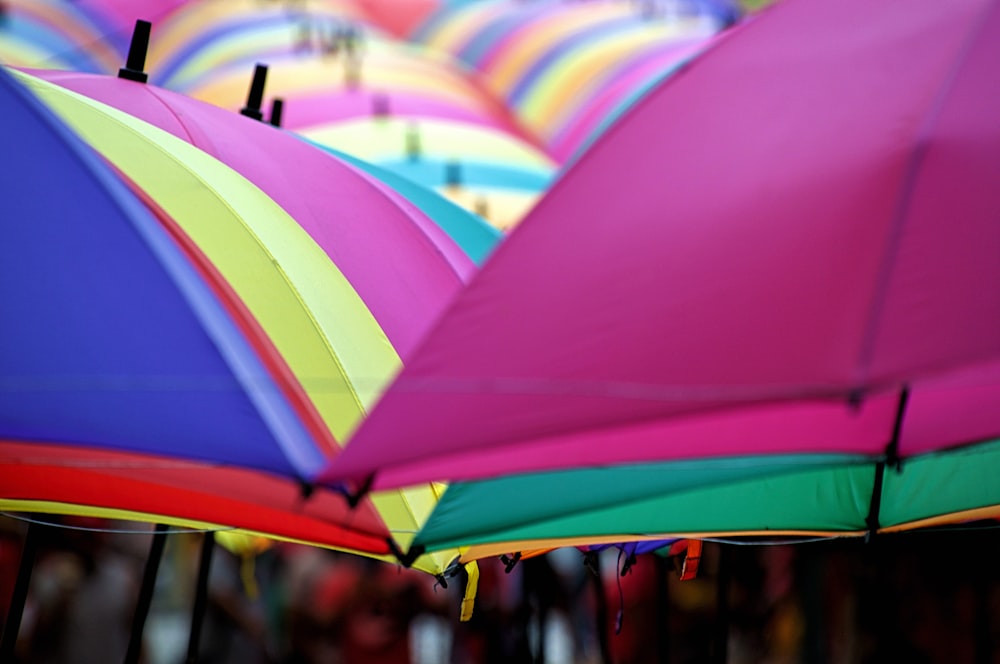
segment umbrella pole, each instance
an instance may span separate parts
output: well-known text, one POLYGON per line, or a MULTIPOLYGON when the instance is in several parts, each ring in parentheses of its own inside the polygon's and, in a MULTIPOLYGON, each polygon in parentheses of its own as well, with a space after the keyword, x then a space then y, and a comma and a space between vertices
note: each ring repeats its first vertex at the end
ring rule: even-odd
POLYGON ((135 664, 140 660, 143 630, 150 606, 159 565, 162 555, 166 540, 166 531, 168 527, 166 524, 157 524, 155 530, 145 568, 141 587, 133 620, 129 644, 125 659, 125 664, 135 664))
POLYGON ((715 631, 711 661, 716 664, 723 664, 727 661, 728 645, 729 619, 730 608, 729 603, 729 596, 732 568, 732 547, 720 544, 717 583, 717 607, 715 631))
POLYGON ((21 553, 18 571, 0 645, 0 662, 13 662, 17 639, 34 563, 38 537, 37 533, 39 526, 29 522, 21 553))
POLYGON ((656 578, 656 620, 657 632, 656 636, 657 662, 661 664, 669 664, 670 658, 669 609, 669 560, 663 556, 653 554, 656 578))
POLYGON ((215 541, 214 533, 206 531, 202 544, 194 605, 190 630, 186 664, 195 664, 198 660, 198 651, 202 626, 207 607, 208 595, 208 581, 215 541))

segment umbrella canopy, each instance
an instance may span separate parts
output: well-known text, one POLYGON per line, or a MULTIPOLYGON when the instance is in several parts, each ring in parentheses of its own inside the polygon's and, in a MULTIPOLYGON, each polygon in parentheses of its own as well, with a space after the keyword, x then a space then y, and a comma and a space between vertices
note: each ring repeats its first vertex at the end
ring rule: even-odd
MULTIPOLYGON (((440 228, 395 194, 364 174, 286 133, 217 107, 172 92, 118 78, 80 74, 37 71, 33 74, 139 117, 204 150, 240 173, 289 213, 342 272, 382 326, 399 357, 405 358, 422 333, 469 277, 473 265, 440 228), (303 191, 316 192, 307 198, 303 191)), ((372 495, 378 510, 392 533, 406 545, 436 500, 439 489, 431 487, 372 495)), ((344 404, 327 404, 326 421, 331 424, 350 413, 362 418, 367 398, 348 412, 344 404)), ((314 403, 322 403, 327 385, 309 385, 320 377, 314 373, 300 378, 314 403)), ((432 562, 418 561, 417 565, 440 574, 459 553, 452 552, 432 562)), ((377 375, 368 375, 367 379, 379 384, 377 375)), ((343 358, 345 365, 355 360, 343 358)), ((342 430, 337 440, 346 438, 342 430)))
MULTIPOLYGON (((407 352, 419 333, 461 285, 473 265, 437 226, 365 175, 297 139, 270 127, 202 102, 128 80, 57 72, 35 72, 67 88, 77 89, 92 98, 102 98, 206 150, 249 179, 294 218, 324 252, 349 278, 356 292, 394 332, 387 335, 395 347, 407 352), (312 183, 317 193, 307 203, 301 192, 312 183), (336 212, 336 224, 329 216, 336 212)), ((293 368, 306 394, 338 439, 343 441, 384 379, 376 371, 397 370, 391 363, 378 370, 374 364, 357 375, 350 402, 343 401, 344 389, 324 378, 322 365, 293 368)), ((438 488, 430 487, 372 495, 373 502, 395 539, 407 544, 438 497, 438 488)), ((416 567, 441 574, 458 554, 454 552, 416 562, 416 567)), ((337 360, 348 372, 366 352, 364 344, 338 348, 349 355, 337 360)), ((59 94, 26 76, 29 85, 61 103, 75 98, 59 94)), ((107 154, 106 135, 78 127, 107 154)), ((291 336, 264 317, 264 329, 276 339, 291 336)), ((349 308, 334 307, 347 325, 349 308)), ((127 142, 112 133, 112 137, 127 147, 127 142)), ((374 343, 387 338, 376 332, 374 343)), ((256 296, 252 291, 243 292, 252 301, 256 296)), ((394 347, 381 350, 389 358, 394 347)), ((322 320, 324 313, 316 310, 315 319, 322 320)), ((339 347, 335 339, 330 339, 330 346, 339 347)))
POLYGON ((305 55, 319 52, 345 28, 372 30, 364 21, 364 15, 348 0, 307 0, 289 3, 262 3, 251 0, 201 0, 183 5, 162 21, 155 21, 154 38, 150 46, 149 57, 150 72, 154 82, 170 89, 188 91, 194 79, 209 72, 217 72, 238 61, 270 59, 287 54, 305 55))
POLYGON ((121 59, 119 50, 109 42, 100 25, 96 23, 85 13, 70 3, 57 0, 5 0, 0 7, 0 64, 66 69, 95 72, 111 72, 116 70, 121 59))
POLYGON ((657 78, 664 76, 706 47, 713 35, 730 21, 709 8, 683 3, 665 3, 671 11, 663 15, 652 15, 641 5, 618 2, 569 3, 552 1, 526 4, 515 2, 482 3, 441 11, 421 29, 416 38, 431 47, 451 53, 478 72, 486 86, 504 100, 522 122, 536 134, 560 162, 566 161, 585 141, 611 109, 657 78))
POLYGON ((5 304, 0 361, 0 481, 4 509, 83 503, 102 509, 168 514, 186 521, 266 531, 279 524, 287 537, 379 553, 387 552, 385 525, 365 507, 357 517, 346 513, 340 501, 322 491, 317 506, 301 508, 300 474, 322 461, 321 444, 298 409, 296 393, 268 350, 269 342, 215 271, 180 241, 162 208, 145 206, 121 178, 31 94, 1 70, 0 86, 7 122, 0 137, 4 154, 23 158, 2 182, 6 239, 0 264, 0 293, 5 304), (240 487, 226 497, 224 487, 240 487))
MULTIPOLYGON (((993 184, 1000 175, 1000 99, 995 62, 1000 55, 1000 5, 993 0, 970 0, 952 4, 787 0, 728 33, 684 71, 651 92, 577 162, 456 299, 328 474, 330 480, 372 478, 380 486, 580 468, 563 492, 543 478, 536 493, 513 493, 542 506, 553 493, 599 495, 645 484, 595 481, 602 475, 589 467, 645 462, 706 464, 715 468, 714 484, 745 485, 762 509, 751 521, 750 499, 720 501, 716 513, 729 522, 701 519, 709 502, 696 501, 696 511, 665 509, 640 528, 621 520, 613 529, 677 534, 681 514, 714 530, 827 531, 854 533, 904 523, 996 506, 992 490, 974 479, 992 459, 992 440, 1000 435, 1000 261, 1000 192, 993 184), (889 490, 909 484, 909 467, 942 472, 937 481, 969 489, 958 501, 910 503, 882 511, 889 490), (833 521, 812 520, 830 500, 845 507, 833 521), (770 491, 784 477, 811 488, 800 493, 770 491), (944 458, 970 470, 955 475, 944 458), (884 471, 902 460, 902 475, 884 471)), ((593 533, 584 512, 573 526, 574 534, 593 533)), ((601 497, 595 510, 615 511, 614 498, 601 497)))

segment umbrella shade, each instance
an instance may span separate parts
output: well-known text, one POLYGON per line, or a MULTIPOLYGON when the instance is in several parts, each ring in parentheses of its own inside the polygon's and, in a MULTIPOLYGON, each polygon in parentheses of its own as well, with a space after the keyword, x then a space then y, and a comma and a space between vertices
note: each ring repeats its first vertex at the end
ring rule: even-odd
MULTIPOLYGON (((373 315, 386 321, 390 339, 404 356, 419 335, 461 285, 473 265, 436 225, 364 174, 283 132, 208 104, 160 89, 116 78, 48 72, 34 72, 64 86, 103 100, 148 120, 212 154, 249 179, 294 218, 324 252, 350 279, 359 297, 370 302, 373 315), (307 202, 301 192, 312 183, 315 194, 307 202), (335 223, 328 215, 337 210, 335 223)), ((371 496, 390 532, 406 545, 438 497, 438 489, 431 487, 371 496)), ((371 384, 356 392, 353 404, 331 401, 328 392, 338 390, 319 374, 321 366, 310 366, 310 373, 297 372, 301 384, 329 427, 363 416, 367 390, 375 390, 384 378, 373 372, 360 377, 371 384)), ((431 561, 417 561, 416 566, 440 574, 458 553, 453 552, 431 561)), ((282 333, 272 322, 264 328, 280 340, 282 333)), ((364 346, 340 346, 343 352, 365 352, 364 346)), ((347 357, 339 361, 346 369, 357 358, 347 357)), ((335 434, 340 441, 346 437, 343 428, 335 434)))
MULTIPOLYGON (((995 332, 1000 326, 1000 190, 990 184, 1000 176, 1000 96, 997 91, 1000 17, 997 2, 977 0, 948 5, 788 0, 732 31, 686 69, 650 93, 576 162, 449 308, 327 476, 341 480, 374 477, 376 487, 432 479, 468 479, 574 467, 749 455, 848 454, 892 462, 1000 436, 1000 342, 995 332)), ((878 481, 867 498, 878 507, 878 481)))
POLYGON ((293 2, 262 3, 251 0, 201 0, 181 5, 164 20, 156 22, 154 39, 150 45, 149 60, 154 82, 173 89, 185 90, 190 78, 206 72, 217 71, 235 59, 268 57, 283 53, 300 53, 316 49, 319 38, 326 38, 326 32, 339 26, 361 24, 363 17, 351 2, 334 0, 305 0, 293 2), (231 39, 233 34, 245 36, 240 39, 231 39))
POLYGON ((100 26, 72 4, 53 0, 6 0, 0 8, 0 64, 54 68, 96 72, 108 72, 115 71, 121 59, 119 50, 109 43, 100 26))
POLYGON ((567 3, 561 2, 518 3, 494 1, 442 12, 419 32, 420 42, 451 53, 474 69, 484 81, 544 143, 560 162, 564 162, 598 124, 581 118, 597 105, 609 105, 632 96, 633 91, 668 73, 707 46, 711 38, 725 23, 716 13, 695 7, 698 11, 674 12, 665 16, 648 16, 642 8, 628 3, 610 2, 567 3))
MULTIPOLYGON (((261 531, 275 521, 276 506, 299 492, 298 472, 324 458, 297 410, 285 376, 268 362, 266 341, 222 282, 214 280, 172 234, 166 218, 142 205, 122 180, 73 133, 3 70, 0 74, 0 93, 8 122, 0 136, 3 154, 26 157, 2 182, 6 239, 0 264, 0 295, 5 303, 0 362, 0 454, 4 505, 23 509, 26 499, 75 503, 90 494, 101 507, 155 512, 166 508, 190 521, 216 523, 225 508, 234 512, 224 523, 261 531), (205 472, 230 478, 258 476, 272 488, 255 501, 206 495, 205 472), (91 467, 80 470, 91 478, 64 479, 75 453, 117 458, 103 474, 123 476, 120 481, 94 480, 103 470, 91 467), (181 482, 167 493, 146 496, 140 469, 148 466, 181 482), (160 468, 161 464, 110 451, 145 448, 148 456, 190 457, 193 463, 160 468), (224 470, 218 465, 239 462, 242 470, 224 470), (47 465, 53 474, 38 475, 37 467, 47 465)), ((289 514, 287 534, 304 536, 314 525, 313 541, 383 553, 388 532, 368 510, 355 517, 328 505, 311 513, 289 514)))

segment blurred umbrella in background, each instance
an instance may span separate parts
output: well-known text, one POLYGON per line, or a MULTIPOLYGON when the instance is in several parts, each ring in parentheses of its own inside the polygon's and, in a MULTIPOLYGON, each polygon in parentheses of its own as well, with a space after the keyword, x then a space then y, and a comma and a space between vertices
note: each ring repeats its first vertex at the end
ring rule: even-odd
POLYGON ((633 99, 647 86, 670 73, 708 46, 713 36, 734 21, 734 12, 695 2, 636 3, 607 1, 575 2, 554 0, 539 2, 484 2, 440 9, 414 34, 414 41, 453 55, 476 72, 484 85, 506 103, 522 123, 534 133, 561 164, 580 150, 615 108, 633 99))
MULTIPOLYGON (((152 82, 172 90, 190 93, 199 76, 220 72, 231 66, 242 64, 244 72, 256 61, 266 61, 291 55, 306 57, 310 54, 330 53, 335 44, 340 49, 359 36, 358 30, 373 31, 365 24, 363 15, 350 0, 308 0, 280 2, 258 2, 254 0, 199 0, 181 6, 164 20, 154 22, 154 36, 150 45, 148 63, 152 82)), ((245 95, 247 86, 243 79, 241 94, 245 95)))
POLYGON ((110 42, 100 26, 72 3, 55 0, 4 0, 0 5, 0 64, 107 73, 117 71, 122 53, 110 42))
POLYGON ((651 92, 577 161, 461 293, 328 472, 329 481, 354 480, 382 488, 430 480, 485 480, 452 485, 417 541, 432 546, 520 538, 628 533, 670 536, 771 533, 857 536, 997 514, 1000 496, 993 481, 1000 414, 995 405, 1000 384, 998 236, 1000 152, 996 71, 1000 6, 992 0, 973 0, 951 5, 787 0, 762 12, 651 92), (474 503, 482 507, 468 531, 445 534, 474 503))

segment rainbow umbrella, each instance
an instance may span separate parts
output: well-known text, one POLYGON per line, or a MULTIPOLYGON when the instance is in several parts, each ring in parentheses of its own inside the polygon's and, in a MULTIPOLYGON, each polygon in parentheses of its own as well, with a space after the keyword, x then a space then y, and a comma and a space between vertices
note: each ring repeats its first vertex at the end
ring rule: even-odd
MULTIPOLYGON (((364 175, 296 139, 270 127, 210 105, 163 90, 122 79, 56 72, 36 72, 65 87, 110 101, 133 116, 141 116, 195 146, 201 146, 254 183, 297 222, 332 263, 338 266, 387 332, 375 331, 374 344, 393 343, 379 352, 387 358, 395 357, 393 346, 404 356, 427 324, 462 283, 473 265, 432 222, 390 195, 364 175), (301 190, 315 180, 319 192, 306 205, 301 202, 301 190), (336 225, 329 222, 328 213, 339 209, 336 225), (349 208, 339 203, 345 199, 353 202, 349 208)), ((362 356, 372 352, 356 341, 338 347, 336 339, 328 337, 342 371, 356 374, 341 386, 331 381, 336 366, 323 370, 321 355, 299 356, 306 363, 296 368, 294 354, 304 340, 301 334, 290 335, 264 316, 261 320, 266 331, 280 345, 283 334, 289 340, 283 352, 311 404, 339 442, 346 439, 385 378, 377 372, 396 371, 393 362, 361 369, 362 356)), ((372 495, 372 503, 395 541, 406 547, 439 495, 440 487, 431 487, 372 495)), ((60 94, 33 77, 22 75, 29 87, 55 101, 78 132, 121 167, 126 163, 109 141, 128 146, 121 136, 75 122, 91 105, 68 93, 60 94)), ((415 568, 442 575, 459 555, 455 551, 413 560, 415 568)), ((324 316, 335 315, 346 323, 348 310, 330 300, 328 314, 314 308, 313 315, 321 325, 324 316)), ((210 256, 216 263, 226 260, 221 253, 210 256)), ((242 297, 252 302, 254 295, 245 290, 242 297)), ((303 299, 310 298, 299 286, 303 299)), ((281 266, 294 279, 293 271, 281 266)))
MULTIPOLYGON (((366 509, 354 518, 324 492, 315 506, 302 509, 300 480, 323 461, 320 437, 272 346, 218 272, 183 238, 174 222, 158 205, 144 205, 127 180, 97 156, 37 98, 4 71, 0 73, 0 84, 10 122, 3 134, 4 155, 32 155, 2 182, 7 238, 0 282, 6 313, 0 364, 3 503, 6 509, 29 509, 88 504, 100 510, 139 512, 201 525, 211 524, 270 532, 330 545, 387 553, 385 525, 366 509), (58 182, 64 195, 52 196, 53 182, 58 182), (226 486, 240 489, 225 496, 226 486)), ((165 180, 183 176, 177 168, 163 168, 157 176, 165 180)))
POLYGON ((554 1, 530 3, 492 2, 444 9, 429 20, 414 37, 421 43, 454 55, 478 73, 483 81, 546 146, 561 163, 569 160, 601 126, 608 113, 647 85, 673 71, 709 45, 711 38, 733 18, 701 3, 665 3, 675 10, 661 15, 650 15, 641 3, 601 2, 570 3, 554 1))
MULTIPOLYGON (((236 62, 267 60, 289 54, 303 55, 320 51, 349 28, 366 27, 363 14, 348 0, 313 0, 261 3, 254 0, 198 0, 181 6, 163 21, 151 21, 155 26, 155 38, 150 45, 148 60, 153 82, 173 90, 188 92, 199 76, 220 71, 236 62)), ((243 93, 247 90, 244 80, 243 93)))
POLYGON ((57 0, 5 0, 0 7, 0 64, 53 68, 106 73, 115 71, 121 58, 119 50, 109 43, 101 27, 91 20, 89 16, 70 3, 57 0))
POLYGON ((453 482, 416 542, 436 546, 507 539, 620 533, 673 535, 772 533, 858 536, 997 515, 1000 493, 992 480, 999 443, 1000 329, 1000 190, 991 185, 1000 174, 1000 100, 995 63, 1000 55, 1000 3, 972 0, 952 4, 786 0, 730 32, 679 76, 668 79, 591 147, 459 295, 327 474, 329 481, 365 480, 380 488, 433 479, 453 482))

